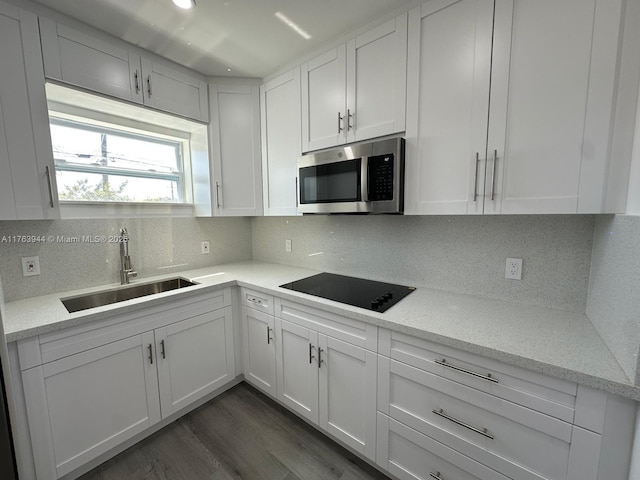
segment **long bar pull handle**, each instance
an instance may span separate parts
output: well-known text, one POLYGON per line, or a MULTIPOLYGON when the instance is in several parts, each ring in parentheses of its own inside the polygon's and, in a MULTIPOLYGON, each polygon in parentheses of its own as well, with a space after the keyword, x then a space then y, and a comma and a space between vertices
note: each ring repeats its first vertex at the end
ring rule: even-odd
POLYGON ((479 152, 476 152, 475 159, 475 173, 474 186, 474 190, 473 201, 475 202, 477 201, 478 193, 478 172, 480 159, 479 156, 479 152))
POLYGON ((160 343, 161 343, 161 354, 163 359, 166 359, 165 342, 164 338, 160 343))
POLYGON ((310 365, 312 363, 312 359, 315 358, 312 354, 312 349, 316 348, 310 343, 309 344, 309 363, 310 365))
POLYGON ((318 351, 318 367, 320 370, 322 362, 325 362, 323 361, 321 356, 323 351, 325 351, 321 348, 319 348, 318 351))
POLYGON ((151 97, 152 95, 151 79, 151 75, 149 74, 147 78, 147 88, 148 96, 151 97))
POLYGON ((149 344, 148 346, 149 354, 148 358, 150 362, 150 364, 153 364, 153 357, 152 344, 149 344))
POLYGON ((221 206, 220 201, 220 187, 219 182, 216 181, 216 201, 218 210, 221 206))
POLYGON ((135 87, 135 93, 138 94, 140 90, 139 78, 139 74, 138 70, 136 70, 134 75, 135 87))
POLYGON ((49 166, 45 166, 45 172, 47 179, 48 190, 49 196, 49 204, 51 208, 55 208, 54 207, 53 188, 50 169, 49 166))
POLYGON ((435 472, 437 473, 430 472, 430 477, 431 477, 437 480, 443 480, 441 476, 440 472, 435 472))
POLYGON ((491 373, 487 373, 486 375, 477 373, 467 369, 462 368, 447 362, 446 359, 436 359, 435 362, 440 365, 469 375, 477 377, 490 382, 499 383, 499 381, 493 377, 492 377, 491 373))
POLYGON ((296 186, 295 194, 296 200, 296 207, 297 209, 299 205, 298 196, 299 194, 298 189, 298 185, 299 183, 298 178, 297 176, 295 180, 296 186))
POLYGON ((496 169, 496 165, 498 158, 497 154, 497 150, 494 150, 492 169, 491 191, 491 198, 490 196, 491 201, 494 201, 495 197, 495 183, 496 169))
POLYGON ((341 114, 341 112, 338 112, 338 134, 340 134, 344 129, 342 126, 342 121, 344 118, 341 114))
POLYGON ((352 129, 353 127, 353 126, 351 121, 353 117, 353 113, 352 115, 349 108, 347 111, 347 129, 348 131, 352 129))
POLYGON ((267 344, 270 344, 271 337, 270 336, 270 332, 271 330, 269 326, 267 324, 267 344))
POLYGON ((489 433, 486 428, 477 428, 454 418, 445 413, 442 409, 437 410, 433 408, 432 412, 437 415, 442 417, 454 423, 486 437, 494 440, 494 436, 489 433))

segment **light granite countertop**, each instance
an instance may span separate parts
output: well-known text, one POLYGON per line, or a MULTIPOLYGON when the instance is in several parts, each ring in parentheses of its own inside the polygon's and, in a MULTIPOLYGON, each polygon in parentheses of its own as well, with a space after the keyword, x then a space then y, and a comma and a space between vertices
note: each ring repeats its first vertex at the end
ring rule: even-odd
MULTIPOLYGON (((241 262, 172 274, 198 282, 198 286, 140 298, 69 314, 59 299, 120 286, 112 285, 37 297, 6 303, 3 319, 6 341, 11 342, 128 312, 165 302, 175 296, 188 296, 228 286, 243 286, 379 326, 419 337, 552 376, 572 381, 640 401, 640 387, 632 385, 586 315, 582 314, 418 287, 416 291, 382 314, 281 288, 279 285, 319 273, 318 271, 283 265, 258 262, 241 262)), ((165 277, 140 279, 134 283, 143 283, 165 277)))

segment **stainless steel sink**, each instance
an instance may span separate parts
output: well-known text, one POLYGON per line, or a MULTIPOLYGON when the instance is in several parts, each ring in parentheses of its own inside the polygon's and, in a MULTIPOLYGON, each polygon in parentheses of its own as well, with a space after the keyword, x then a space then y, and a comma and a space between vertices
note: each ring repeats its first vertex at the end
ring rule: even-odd
POLYGON ((138 284, 125 287, 112 289, 79 296, 64 298, 60 300, 70 313, 111 304, 132 299, 164 292, 196 285, 198 284, 180 277, 177 277, 166 280, 143 284, 138 284))

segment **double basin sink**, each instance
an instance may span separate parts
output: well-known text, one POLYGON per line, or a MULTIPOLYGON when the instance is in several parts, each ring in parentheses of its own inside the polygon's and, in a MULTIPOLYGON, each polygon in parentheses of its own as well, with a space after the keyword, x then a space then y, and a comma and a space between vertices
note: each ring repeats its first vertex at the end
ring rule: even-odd
POLYGON ((60 299, 69 313, 71 313, 133 299, 141 297, 193 286, 198 284, 181 277, 177 277, 169 279, 150 283, 132 285, 125 287, 100 291, 89 294, 60 299))

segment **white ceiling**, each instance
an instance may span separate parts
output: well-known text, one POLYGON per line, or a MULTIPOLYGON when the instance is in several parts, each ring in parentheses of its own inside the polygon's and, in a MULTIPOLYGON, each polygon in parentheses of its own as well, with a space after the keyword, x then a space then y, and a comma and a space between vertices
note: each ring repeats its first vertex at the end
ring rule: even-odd
POLYGON ((134 44, 208 75, 224 75, 262 78, 354 29, 362 26, 377 18, 406 5, 414 4, 416 0, 198 0, 195 9, 186 11, 175 7, 170 0, 36 0, 42 4, 134 44), (276 17, 275 12, 281 12, 312 36, 307 41, 276 17))

